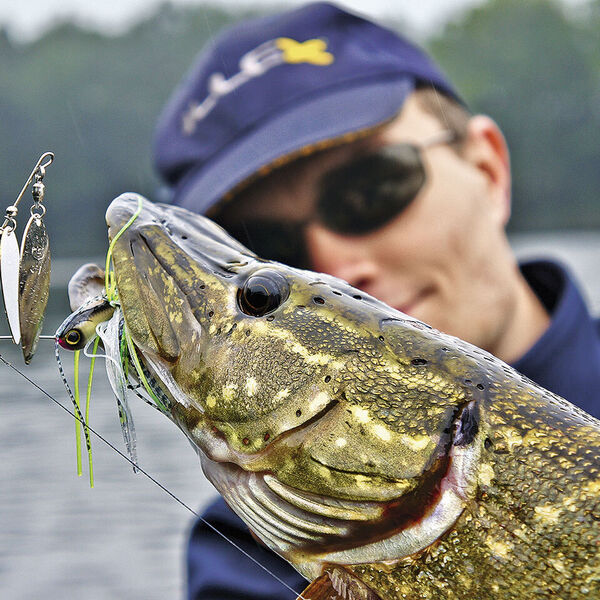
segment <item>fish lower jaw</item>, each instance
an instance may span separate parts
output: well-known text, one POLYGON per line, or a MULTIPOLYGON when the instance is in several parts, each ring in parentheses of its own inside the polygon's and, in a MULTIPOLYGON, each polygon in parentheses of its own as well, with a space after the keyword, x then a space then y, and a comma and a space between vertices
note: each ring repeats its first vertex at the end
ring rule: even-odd
POLYGON ((222 495, 229 505, 267 546, 291 562, 299 572, 311 580, 319 576, 325 564, 364 564, 383 563, 392 565, 425 549, 449 531, 463 512, 476 485, 474 476, 479 455, 479 444, 472 444, 466 447, 453 447, 450 453, 450 466, 439 483, 439 494, 420 519, 406 523, 400 527, 391 523, 378 539, 367 540, 366 532, 373 528, 381 528, 389 504, 385 502, 344 500, 326 497, 293 488, 279 481, 274 475, 264 472, 251 472, 231 463, 219 463, 201 454, 202 467, 207 477, 222 495))

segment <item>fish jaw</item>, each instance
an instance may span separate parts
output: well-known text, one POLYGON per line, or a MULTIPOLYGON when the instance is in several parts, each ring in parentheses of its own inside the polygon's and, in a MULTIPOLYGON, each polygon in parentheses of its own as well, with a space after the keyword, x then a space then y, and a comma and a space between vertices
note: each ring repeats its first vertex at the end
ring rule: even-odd
POLYGON ((448 471, 436 484, 439 492, 416 519, 409 518, 395 502, 354 501, 313 494, 286 486, 270 473, 246 471, 230 463, 214 463, 204 453, 201 457, 203 471, 231 507, 269 548, 293 564, 300 573, 310 580, 316 579, 330 565, 381 565, 387 570, 410 557, 417 556, 452 529, 465 510, 474 492, 480 456, 480 445, 471 445, 467 447, 452 447, 448 471))

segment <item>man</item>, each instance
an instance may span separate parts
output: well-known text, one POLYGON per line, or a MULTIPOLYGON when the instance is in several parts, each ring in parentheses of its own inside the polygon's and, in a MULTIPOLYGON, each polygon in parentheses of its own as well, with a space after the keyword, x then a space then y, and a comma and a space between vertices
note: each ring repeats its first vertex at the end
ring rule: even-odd
MULTIPOLYGON (((449 82, 419 49, 387 30, 328 4, 315 4, 280 15, 243 23, 220 35, 201 57, 169 104, 158 127, 156 151, 158 169, 174 189, 174 203, 211 215, 261 256, 334 274, 402 311, 490 351, 537 382, 600 417, 600 328, 590 317, 573 282, 562 267, 547 261, 517 266, 503 229, 510 215, 510 166, 506 143, 497 125, 486 116, 471 116, 449 82)), ((199 521, 192 532, 188 558, 190 598, 271 598, 292 596, 277 581, 229 546, 199 521)), ((256 545, 239 519, 219 500, 208 508, 205 517, 299 592, 306 583, 282 560, 256 545)))

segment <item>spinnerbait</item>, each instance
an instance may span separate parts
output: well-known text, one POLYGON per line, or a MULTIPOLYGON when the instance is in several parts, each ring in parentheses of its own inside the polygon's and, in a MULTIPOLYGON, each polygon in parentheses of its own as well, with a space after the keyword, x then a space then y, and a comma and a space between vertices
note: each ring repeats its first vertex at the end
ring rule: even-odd
POLYGON ((0 228, 0 270, 4 304, 13 343, 21 346, 25 362, 29 364, 35 352, 42 328, 50 287, 50 248, 48 235, 43 220, 46 210, 43 204, 45 189, 43 181, 46 169, 54 161, 54 154, 46 151, 39 159, 13 204, 7 207, 4 221, 0 228), (21 244, 19 249, 16 232, 17 224, 18 204, 33 180, 32 191, 33 203, 30 209, 30 217, 25 228, 21 244))

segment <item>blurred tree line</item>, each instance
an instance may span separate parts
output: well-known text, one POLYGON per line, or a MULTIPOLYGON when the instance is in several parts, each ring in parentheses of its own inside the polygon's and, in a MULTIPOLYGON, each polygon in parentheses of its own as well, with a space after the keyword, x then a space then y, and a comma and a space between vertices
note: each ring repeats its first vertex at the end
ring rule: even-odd
MULTIPOLYGON (((152 170, 150 151, 154 125, 161 108, 203 44, 225 25, 256 13, 232 12, 212 5, 183 8, 165 4, 153 17, 120 36, 112 37, 86 31, 69 24, 59 25, 34 43, 16 43, 0 30, 0 186, 1 196, 0 211, 13 200, 40 153, 52 149, 57 156, 46 177, 48 218, 55 254, 95 255, 106 251, 106 234, 102 218, 108 202, 122 191, 137 191, 155 199, 159 183, 152 170)), ((559 4, 546 0, 490 0, 487 4, 464 13, 429 40, 422 41, 440 63, 474 111, 485 112, 497 120, 508 138, 513 162, 514 183, 513 230, 600 227, 596 198, 600 185, 600 43, 600 0, 591 0, 576 13, 567 16, 559 4)))

